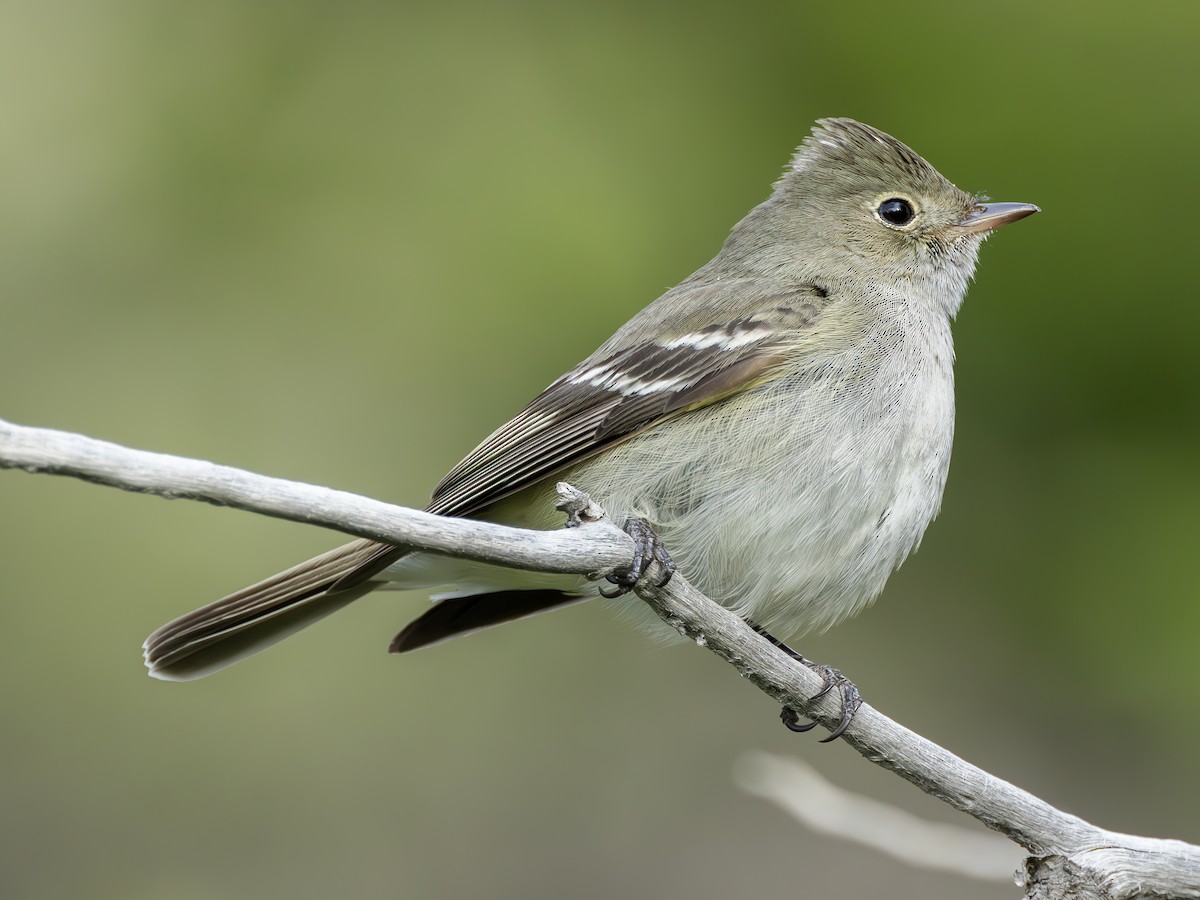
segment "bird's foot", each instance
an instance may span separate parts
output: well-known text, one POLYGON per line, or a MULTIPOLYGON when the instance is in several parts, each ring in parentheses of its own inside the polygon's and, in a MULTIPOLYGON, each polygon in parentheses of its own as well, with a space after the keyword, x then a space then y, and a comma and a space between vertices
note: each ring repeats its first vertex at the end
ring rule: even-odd
MULTIPOLYGON (((824 686, 811 698, 815 701, 836 689, 840 695, 842 714, 838 726, 820 742, 830 742, 841 736, 849 726, 863 702, 860 692, 854 684, 838 670, 827 665, 815 663, 769 633, 760 626, 747 620, 747 624, 788 656, 813 671, 821 677, 824 686)), ((804 734, 818 725, 815 721, 801 722, 799 712, 785 706, 780 713, 781 722, 792 732, 804 734)))
POLYGON ((610 591, 600 590, 601 595, 607 598, 614 598, 626 594, 641 580, 653 563, 658 562, 661 571, 654 585, 661 588, 669 582, 677 567, 667 552, 661 541, 646 520, 641 518, 631 518, 624 523, 623 530, 634 540, 635 550, 634 557, 628 571, 607 575, 605 579, 617 587, 610 591))
MULTIPOLYGON (((863 701, 860 693, 856 686, 838 670, 829 666, 815 663, 801 657, 797 660, 822 677, 823 686, 811 699, 815 701, 835 689, 840 693, 842 715, 839 723, 827 737, 821 739, 821 742, 830 742, 841 736, 849 726, 863 701)), ((792 732, 803 733, 811 730, 818 724, 814 721, 802 723, 796 710, 784 706, 780 715, 781 721, 792 732)))

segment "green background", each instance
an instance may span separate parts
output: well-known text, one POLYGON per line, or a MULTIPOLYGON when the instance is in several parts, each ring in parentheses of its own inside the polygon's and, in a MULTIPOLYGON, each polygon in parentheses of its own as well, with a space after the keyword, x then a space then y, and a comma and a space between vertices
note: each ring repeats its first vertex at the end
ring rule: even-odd
MULTIPOLYGON (((384 3, 86 2, 6 3, 0 30, 0 416, 420 505, 440 475, 483 436, 644 304, 709 258, 737 218, 761 199, 817 116, 857 116, 907 141, 962 187, 1045 209, 990 241, 956 329, 959 420, 944 512, 873 610, 800 648, 847 671, 878 708, 990 770, 1107 828, 1200 841, 1200 453, 1197 267, 1200 6, 1181 3, 384 3)), ((400 659, 383 652, 392 634, 423 606, 419 596, 378 595, 243 666, 201 683, 164 685, 144 677, 137 646, 160 622, 337 543, 340 536, 240 513, 6 471, 0 477, 0 895, 17 898, 812 896, 1013 897, 1017 890, 922 872, 808 832, 732 785, 732 763, 749 748, 802 756, 839 784, 941 820, 967 822, 850 751, 785 733, 772 703, 712 656, 689 645, 657 647, 604 606, 581 607, 400 659)))

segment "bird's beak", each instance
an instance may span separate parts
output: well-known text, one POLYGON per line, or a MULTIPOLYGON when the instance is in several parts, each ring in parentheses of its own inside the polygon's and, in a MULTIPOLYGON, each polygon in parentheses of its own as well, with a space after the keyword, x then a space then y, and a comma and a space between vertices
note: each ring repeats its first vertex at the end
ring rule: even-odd
POLYGON ((961 234, 987 233, 1006 224, 1019 220, 1040 211, 1038 206, 1025 203, 1002 202, 996 203, 977 204, 971 213, 950 227, 961 234))

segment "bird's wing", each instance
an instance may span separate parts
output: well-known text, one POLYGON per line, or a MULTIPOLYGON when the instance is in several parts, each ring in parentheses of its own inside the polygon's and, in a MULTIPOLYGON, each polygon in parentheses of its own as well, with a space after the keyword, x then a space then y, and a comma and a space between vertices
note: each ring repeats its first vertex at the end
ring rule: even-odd
POLYGON ((607 353, 599 352, 554 382, 522 411, 487 438, 440 482, 427 509, 435 514, 468 516, 559 471, 676 415, 720 401, 770 377, 790 355, 800 335, 814 326, 823 306, 824 293, 814 288, 793 288, 758 305, 759 313, 716 321, 662 340, 641 342, 607 353))

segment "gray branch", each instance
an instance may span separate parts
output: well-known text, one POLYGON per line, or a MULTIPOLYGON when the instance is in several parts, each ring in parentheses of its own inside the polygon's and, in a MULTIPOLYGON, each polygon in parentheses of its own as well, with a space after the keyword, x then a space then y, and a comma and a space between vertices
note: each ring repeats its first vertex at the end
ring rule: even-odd
MULTIPOLYGON (((581 492, 562 484, 560 508, 568 513, 571 527, 552 532, 521 530, 464 519, 448 519, 340 491, 263 476, 209 462, 135 450, 69 433, 14 425, 0 420, 0 468, 19 468, 29 472, 66 475, 131 491, 202 501, 329 528, 357 536, 524 569, 600 576, 628 565, 633 543, 581 492)), ((1140 837, 1107 831, 1059 810, 1022 789, 977 768, 864 704, 843 738, 863 756, 1012 839, 1030 854, 1017 880, 1031 900, 1061 897, 1124 900, 1131 898, 1200 898, 1200 848, 1180 841, 1140 837)), ((838 701, 830 696, 811 701, 822 685, 818 676, 781 653, 733 613, 704 596, 678 572, 665 587, 655 587, 651 576, 636 591, 667 624, 721 657, 772 698, 832 728, 839 719, 838 701)))

